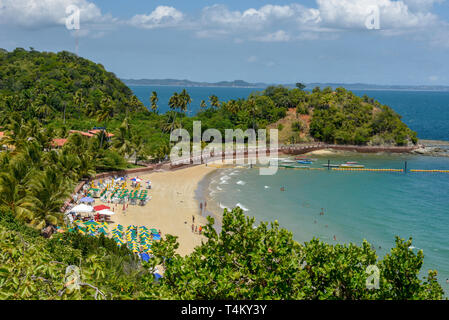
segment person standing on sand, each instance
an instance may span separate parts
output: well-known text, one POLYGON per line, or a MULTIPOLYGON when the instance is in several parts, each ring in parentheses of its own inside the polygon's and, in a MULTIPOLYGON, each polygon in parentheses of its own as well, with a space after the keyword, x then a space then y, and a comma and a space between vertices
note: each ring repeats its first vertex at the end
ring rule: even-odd
POLYGON ((201 236, 202 229, 201 225, 200 227, 199 225, 199 233, 201 236))
POLYGON ((197 226, 195 226, 195 231, 193 232, 197 233, 197 226))
POLYGON ((194 224, 192 222, 192 234, 194 231, 194 224))
POLYGON ((204 203, 200 202, 200 211, 202 215, 203 209, 203 204, 204 203))
POLYGON ((196 222, 195 221, 195 218, 193 214, 192 216, 192 223, 196 222))

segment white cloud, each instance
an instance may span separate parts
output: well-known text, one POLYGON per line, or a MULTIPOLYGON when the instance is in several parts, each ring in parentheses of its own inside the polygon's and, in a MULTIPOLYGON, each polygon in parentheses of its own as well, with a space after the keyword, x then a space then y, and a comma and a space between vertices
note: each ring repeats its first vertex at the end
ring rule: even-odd
MULTIPOLYGON (((427 6, 421 5, 417 11, 412 11, 404 1, 380 0, 317 0, 318 7, 323 26, 328 26, 337 28, 360 29, 366 29, 365 22, 376 7, 378 9, 381 29, 393 29, 416 28, 431 26, 436 24, 438 20, 437 15, 422 10, 427 6)), ((413 2, 419 3, 416 1, 408 1, 413 2)), ((434 1, 426 1, 430 3, 434 1)))
POLYGON ((225 5, 214 5, 203 9, 201 17, 201 22, 203 26, 208 26, 210 25, 219 26, 231 29, 238 29, 259 30, 263 28, 277 23, 294 22, 307 22, 316 19, 317 14, 316 10, 306 8, 297 4, 281 6, 279 5, 265 5, 258 9, 250 8, 244 11, 230 11, 225 5))
POLYGON ((101 10, 93 3, 83 0, 3 0, 0 9, 0 24, 5 24, 30 28, 39 28, 60 25, 65 25, 67 15, 66 8, 72 4, 80 9, 80 22, 82 28, 82 24, 96 23, 105 22, 112 19, 110 15, 102 15, 101 10))
MULTIPOLYGON (((102 14, 101 10, 93 3, 86 0, 0 0, 0 25, 4 25, 17 28, 42 29, 52 27, 57 27, 66 28, 66 20, 73 11, 67 13, 66 9, 73 6, 79 9, 79 30, 70 30, 71 36, 83 37, 87 36, 97 38, 104 36, 106 31, 111 30, 119 20, 114 18, 109 14, 102 14)), ((75 21, 69 19, 70 24, 75 21)))
POLYGON ((231 38, 236 44, 248 41, 276 42, 299 41, 319 39, 335 39, 348 31, 367 32, 366 21, 373 8, 379 8, 380 28, 379 34, 386 36, 394 36, 405 35, 419 41, 425 40, 435 44, 448 46, 449 24, 431 12, 434 5, 445 0, 316 0, 316 7, 306 7, 300 4, 278 5, 267 4, 257 8, 249 8, 242 10, 230 10, 224 5, 215 5, 204 7, 198 16, 185 14, 172 6, 159 6, 147 14, 137 14, 126 20, 120 20, 102 12, 94 3, 87 0, 0 0, 0 24, 11 25, 36 29, 56 25, 64 26, 66 17, 66 9, 70 4, 80 8, 81 28, 77 34, 100 37, 107 31, 118 26, 129 26, 147 29, 166 28, 170 27, 184 29, 189 28, 197 38, 231 38), (91 30, 97 32, 94 36, 91 30))
POLYGON ((159 6, 153 11, 147 15, 142 14, 136 15, 130 20, 130 24, 134 26, 149 29, 165 27, 170 27, 177 26, 183 20, 184 16, 182 12, 178 10, 173 7, 165 6, 159 6))
POLYGON ((280 30, 275 32, 266 34, 262 36, 256 37, 255 36, 254 40, 264 42, 286 42, 290 40, 291 40, 291 36, 284 31, 282 30, 280 30))
POLYGON ((196 33, 198 37, 238 37, 239 41, 250 40, 254 41, 275 42, 310 40, 321 38, 332 39, 345 30, 360 31, 367 31, 366 22, 368 16, 372 13, 374 8, 378 8, 381 33, 386 36, 401 35, 430 27, 441 26, 441 22, 437 16, 429 11, 433 4, 444 0, 316 0, 317 8, 309 8, 298 4, 282 5, 265 5, 259 8, 251 8, 240 11, 232 11, 223 5, 208 6, 203 9, 197 26, 200 30, 196 33))

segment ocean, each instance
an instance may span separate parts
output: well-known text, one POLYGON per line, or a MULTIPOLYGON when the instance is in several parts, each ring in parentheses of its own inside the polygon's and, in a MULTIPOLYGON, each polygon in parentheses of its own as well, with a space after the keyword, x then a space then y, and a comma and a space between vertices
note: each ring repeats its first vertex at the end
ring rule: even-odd
MULTIPOLYGON (((201 188, 208 200, 208 208, 218 210, 239 206, 259 221, 276 221, 293 233, 295 239, 300 242, 308 241, 315 237, 330 243, 360 243, 365 239, 372 243, 380 259, 394 246, 395 236, 413 239, 413 250, 424 250, 423 277, 430 268, 438 270, 438 278, 446 293, 449 293, 449 284, 445 283, 449 276, 449 173, 401 173, 314 171, 279 169, 275 176, 260 176, 258 169, 234 169, 219 169, 202 181, 201 188), (322 209, 325 215, 319 215, 322 209)), ((381 91, 353 91, 361 97, 364 93, 391 107, 402 116, 403 121, 418 133, 418 138, 449 141, 449 92, 381 91)), ((440 169, 449 170, 449 158, 412 155, 357 155, 346 156, 316 156, 317 160, 313 166, 320 167, 329 160, 336 164, 354 160, 369 168, 382 168, 403 169, 406 161, 408 169, 440 169)), ((200 101, 213 93, 223 100, 247 97, 255 88, 186 88, 192 97, 192 113, 198 110, 200 101)), ((161 111, 167 110, 166 103, 173 92, 183 90, 178 87, 131 87, 139 98, 148 106, 150 91, 157 90, 160 100, 161 111)))

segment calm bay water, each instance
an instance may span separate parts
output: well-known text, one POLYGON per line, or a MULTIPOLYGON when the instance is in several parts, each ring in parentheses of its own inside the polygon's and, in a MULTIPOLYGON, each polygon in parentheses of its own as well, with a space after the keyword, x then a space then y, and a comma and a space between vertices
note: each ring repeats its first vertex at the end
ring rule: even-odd
MULTIPOLYGON (((379 257, 383 257, 394 244, 394 237, 413 238, 414 250, 422 249, 425 256, 423 270, 438 269, 440 282, 448 294, 449 286, 446 281, 449 276, 449 173, 388 173, 316 171, 281 169, 273 176, 260 176, 257 169, 221 169, 207 177, 203 187, 209 198, 208 207, 220 210, 238 205, 245 209, 247 214, 261 221, 278 220, 281 225, 293 232, 295 239, 301 242, 307 241, 315 237, 330 243, 342 243, 353 242, 359 244, 366 238, 375 248, 379 257), (322 207, 325 215, 319 215, 322 207), (337 241, 332 240, 335 234, 337 241)), ((402 116, 403 121, 418 133, 418 138, 449 141, 449 92, 377 91, 353 91, 361 97, 364 93, 391 107, 402 116)), ((449 158, 442 158, 406 155, 387 156, 375 155, 317 157, 316 167, 330 160, 333 164, 352 160, 363 164, 368 168, 403 168, 406 160, 410 169, 449 169, 449 158)), ((202 99, 207 100, 212 93, 222 100, 246 98, 255 88, 187 88, 193 100, 191 114, 196 112, 202 99)), ((175 92, 182 91, 182 87, 130 87, 145 105, 149 105, 149 96, 153 90, 158 92, 161 112, 166 111, 169 97, 175 92)))
MULTIPOLYGON (((319 171, 287 169, 279 169, 275 176, 261 176, 258 169, 253 169, 221 169, 213 173, 204 183, 209 185, 207 191, 208 207, 217 210, 239 206, 250 216, 255 216, 258 221, 279 221, 280 225, 293 232, 295 239, 301 242, 308 241, 315 237, 330 243, 361 243, 364 239, 368 240, 375 248, 379 257, 383 257, 394 245, 395 235, 406 239, 413 237, 413 246, 423 250, 425 257, 423 270, 434 269, 439 270, 439 280, 448 293, 449 286, 444 282, 449 276, 449 173, 390 173, 319 171), (323 207, 324 215, 319 214, 323 207)), ((318 157, 314 166, 320 167, 330 159, 332 163, 340 163, 352 160, 363 164, 368 168, 403 168, 406 160, 409 169, 449 169, 449 158, 442 158, 418 156, 390 156, 359 155, 351 156, 318 157)))

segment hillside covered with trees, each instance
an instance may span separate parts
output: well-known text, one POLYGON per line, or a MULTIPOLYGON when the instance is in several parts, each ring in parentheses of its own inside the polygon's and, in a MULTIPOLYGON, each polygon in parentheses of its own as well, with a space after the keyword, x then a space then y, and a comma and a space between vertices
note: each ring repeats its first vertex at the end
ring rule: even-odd
MULTIPOLYGON (((0 108, 1 144, 7 146, 0 154, 0 299, 416 299, 440 299, 444 294, 436 279, 437 271, 430 271, 424 279, 420 273, 424 257, 422 251, 415 252, 410 249, 411 241, 396 239, 396 246, 380 260, 368 243, 344 245, 330 245, 315 239, 303 244, 294 241, 292 233, 279 227, 277 223, 255 225, 254 219, 246 217, 240 209, 224 212, 222 230, 216 233, 211 218, 204 232, 206 239, 192 254, 182 257, 176 254, 177 238, 169 235, 152 247, 154 257, 147 263, 140 261, 127 249, 104 237, 96 238, 69 232, 55 234, 49 239, 43 238, 40 231, 46 226, 63 226, 61 207, 79 180, 88 179, 97 172, 130 168, 130 159, 159 161, 170 152, 169 134, 172 129, 181 127, 192 131, 192 120, 202 120, 202 129, 264 128, 282 119, 292 109, 301 121, 301 114, 310 116, 304 127, 309 139, 331 142, 364 144, 381 142, 401 144, 414 143, 414 135, 389 108, 367 98, 359 98, 344 90, 316 89, 310 93, 300 86, 294 89, 272 87, 241 100, 220 101, 215 95, 201 102, 202 110, 193 117, 185 116, 192 100, 186 89, 173 95, 169 101, 170 112, 158 114, 158 97, 155 91, 149 99, 152 108, 148 111, 124 84, 101 66, 67 52, 49 53, 17 49, 12 52, 0 51, 0 108), (366 286, 368 265, 376 265, 380 271, 379 289, 369 290, 366 286), (101 129, 89 137, 68 130, 87 130, 99 125, 114 134, 111 138, 101 129), (155 265, 164 266, 164 277, 156 282, 154 275, 155 265), (76 267, 81 271, 76 279, 67 277, 67 271, 76 267), (57 148, 54 143, 57 138, 67 140, 57 148)), ((304 126, 296 125, 300 133, 304 126)))

